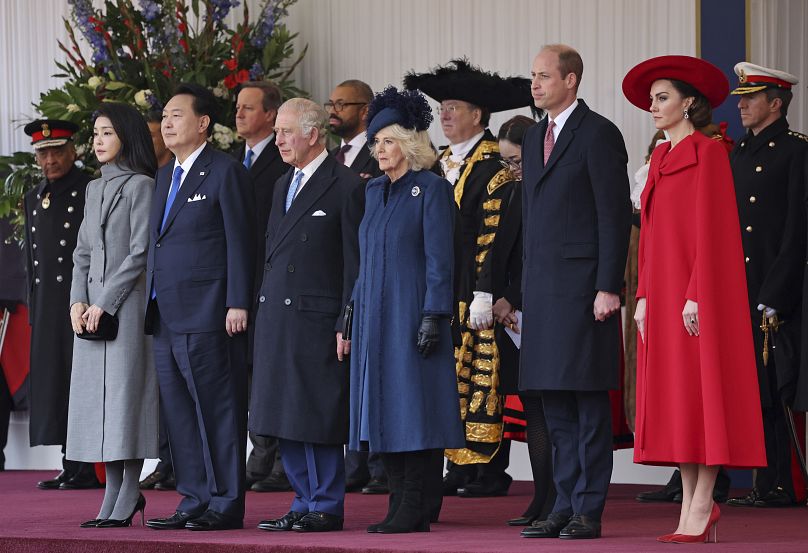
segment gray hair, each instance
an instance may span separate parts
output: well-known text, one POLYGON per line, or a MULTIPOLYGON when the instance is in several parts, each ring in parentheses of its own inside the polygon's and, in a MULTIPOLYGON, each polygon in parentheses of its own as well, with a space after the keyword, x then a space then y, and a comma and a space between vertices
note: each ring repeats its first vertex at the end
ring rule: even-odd
POLYGON ((298 116, 298 123, 301 128, 303 136, 309 137, 313 129, 318 130, 318 141, 322 145, 326 144, 328 115, 323 107, 309 99, 303 98, 292 98, 283 103, 280 107, 278 111, 290 111, 295 112, 298 116))
MULTIPOLYGON (((417 171, 431 168, 437 159, 437 155, 432 144, 427 131, 417 131, 413 129, 407 129, 397 123, 384 128, 377 132, 385 132, 389 133, 390 137, 396 140, 411 169, 417 171)), ((371 153, 375 160, 377 159, 374 145, 371 145, 371 153)))

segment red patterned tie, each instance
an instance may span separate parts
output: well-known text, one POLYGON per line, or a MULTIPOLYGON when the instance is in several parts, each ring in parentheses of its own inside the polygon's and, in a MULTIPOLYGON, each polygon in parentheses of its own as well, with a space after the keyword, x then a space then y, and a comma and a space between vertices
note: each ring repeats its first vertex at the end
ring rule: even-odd
POLYGON ((546 166, 548 160, 550 156, 553 149, 555 143, 553 130, 555 126, 554 121, 549 121, 547 129, 544 140, 544 165, 546 166))

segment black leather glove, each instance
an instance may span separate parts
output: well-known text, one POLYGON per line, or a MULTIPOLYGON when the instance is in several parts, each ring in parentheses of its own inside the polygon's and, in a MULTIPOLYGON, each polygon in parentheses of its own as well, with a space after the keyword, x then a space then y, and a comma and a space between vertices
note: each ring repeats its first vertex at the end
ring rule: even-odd
POLYGON ((438 325, 440 317, 433 315, 425 315, 423 318, 417 334, 417 347, 420 354, 425 358, 435 349, 439 340, 439 327, 438 325))

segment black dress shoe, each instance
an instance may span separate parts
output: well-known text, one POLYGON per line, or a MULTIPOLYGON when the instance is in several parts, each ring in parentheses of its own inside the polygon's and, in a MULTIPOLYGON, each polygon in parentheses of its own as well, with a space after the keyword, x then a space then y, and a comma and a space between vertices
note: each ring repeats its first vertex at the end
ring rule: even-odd
POLYGON ((164 479, 156 483, 154 487, 155 490, 164 491, 172 491, 176 489, 176 482, 175 475, 172 471, 171 473, 167 474, 164 479))
POLYGON ((290 531, 295 523, 305 516, 305 514, 300 512, 290 511, 285 515, 277 519, 271 519, 262 521, 256 526, 260 529, 270 531, 290 531))
POLYGON ((338 531, 343 529, 343 517, 322 512, 315 511, 307 514, 292 525, 292 530, 299 532, 317 532, 338 531))
POLYGON ((37 488, 42 489, 58 489, 60 485, 70 479, 71 475, 63 470, 53 479, 40 481, 37 484, 37 488))
POLYGON ((530 526, 537 518, 537 516, 531 516, 523 516, 511 519, 510 519, 505 523, 509 526, 530 526))
POLYGON ((293 490, 284 472, 276 472, 270 474, 268 477, 253 484, 250 489, 256 492, 283 492, 293 490))
POLYGON ((755 501, 754 506, 762 508, 770 508, 791 507, 800 505, 781 487, 777 487, 777 488, 761 496, 755 501))
POLYGON ((752 489, 746 496, 729 498, 725 503, 730 506, 743 507, 754 507, 756 502, 760 497, 756 489, 752 489))
POLYGON ((90 474, 79 474, 75 475, 68 480, 63 482, 59 486, 59 490, 71 490, 94 489, 103 487, 98 480, 94 473, 90 474))
POLYGON ((681 498, 683 489, 682 487, 681 474, 677 469, 674 473, 667 484, 662 489, 650 491, 642 492, 636 495, 636 500, 643 502, 676 502, 677 495, 679 498, 678 503, 681 503, 681 498))
POLYGON ((389 493, 389 488, 386 481, 379 479, 375 478, 371 478, 367 484, 361 489, 361 494, 372 495, 380 495, 389 493))
POLYGON ((529 526, 521 531, 521 536, 528 538, 557 538, 563 528, 565 528, 570 520, 569 516, 557 513, 552 513, 543 521, 535 521, 529 526))
POLYGON ((100 521, 96 526, 98 528, 115 528, 130 527, 132 524, 132 520, 137 513, 141 512, 141 525, 144 525, 144 521, 146 501, 145 497, 141 494, 140 494, 132 512, 126 519, 121 520, 112 518, 100 521))
POLYGON ((601 537, 601 523, 591 518, 584 515, 574 515, 569 522, 560 532, 558 537, 562 539, 592 539, 601 537))
POLYGON ((139 482, 139 489, 153 489, 155 486, 157 484, 166 478, 165 474, 159 471, 155 470, 145 478, 139 482))
POLYGON ((186 523, 199 517, 199 515, 194 515, 180 511, 176 511, 172 516, 165 518, 160 518, 150 519, 146 521, 146 526, 151 528, 160 530, 169 529, 184 529, 186 524, 186 523))
POLYGON ((367 479, 346 479, 345 492, 348 493, 361 492, 362 488, 370 481, 367 479))
POLYGON ((458 494, 458 489, 463 488, 468 482, 465 476, 451 470, 449 470, 443 480, 443 496, 454 496, 458 494))
POLYGON ((494 497, 507 495, 510 486, 513 479, 511 476, 505 473, 499 474, 486 474, 474 481, 469 483, 462 489, 458 491, 458 497, 471 498, 494 497))
POLYGON ((186 524, 184 528, 195 531, 213 531, 239 529, 243 529, 243 519, 237 518, 211 510, 206 510, 200 517, 190 520, 186 524))

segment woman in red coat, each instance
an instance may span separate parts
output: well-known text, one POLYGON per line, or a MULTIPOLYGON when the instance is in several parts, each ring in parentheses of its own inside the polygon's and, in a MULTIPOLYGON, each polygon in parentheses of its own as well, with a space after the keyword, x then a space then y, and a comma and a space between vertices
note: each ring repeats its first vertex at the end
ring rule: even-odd
POLYGON ((705 541, 721 514, 711 495, 719 467, 754 467, 766 465, 753 343, 748 315, 744 263, 732 176, 724 145, 694 130, 711 122, 712 108, 721 104, 728 94, 728 81, 720 70, 706 61, 686 56, 664 56, 645 61, 627 73, 622 87, 629 102, 651 112, 657 129, 666 131, 671 141, 658 146, 652 154, 648 179, 641 198, 641 225, 636 320, 640 336, 638 352, 635 462, 656 465, 679 465, 683 482, 682 510, 675 533, 659 537, 660 541, 688 542, 705 541))

